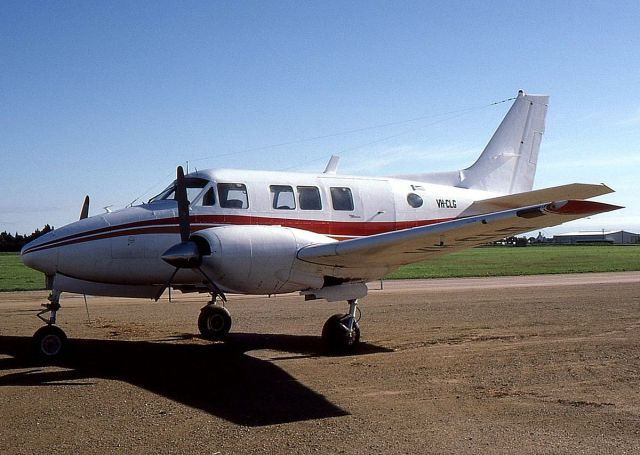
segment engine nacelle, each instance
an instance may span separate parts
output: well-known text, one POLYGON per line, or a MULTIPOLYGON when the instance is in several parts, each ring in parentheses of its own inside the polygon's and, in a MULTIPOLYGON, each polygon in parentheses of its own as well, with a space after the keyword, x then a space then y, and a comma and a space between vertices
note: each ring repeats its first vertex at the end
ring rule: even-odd
POLYGON ((192 239, 200 244, 203 268, 217 284, 228 291, 252 294, 274 294, 323 287, 323 277, 310 272, 305 272, 305 263, 296 259, 297 252, 300 248, 312 244, 335 242, 329 237, 298 229, 278 226, 252 225, 230 225, 201 230, 193 235, 192 239), (207 243, 209 251, 202 245, 203 239, 207 243))

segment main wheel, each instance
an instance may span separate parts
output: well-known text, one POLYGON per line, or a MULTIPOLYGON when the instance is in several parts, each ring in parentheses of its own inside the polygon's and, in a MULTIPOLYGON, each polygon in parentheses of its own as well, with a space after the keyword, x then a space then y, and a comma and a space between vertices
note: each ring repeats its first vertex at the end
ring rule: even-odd
POLYGON ((360 330, 357 322, 353 321, 353 330, 349 332, 348 328, 350 316, 347 314, 335 314, 329 318, 323 326, 322 335, 323 342, 330 351, 340 353, 344 353, 353 351, 359 343, 360 335, 360 330))
POLYGON ((58 358, 66 351, 67 337, 63 330, 53 325, 46 325, 37 330, 33 336, 33 346, 36 354, 43 359, 49 359, 58 358))
POLYGON ((212 340, 219 340, 224 338, 230 330, 232 322, 230 314, 227 309, 220 306, 212 305, 206 305, 201 311, 198 321, 198 327, 203 337, 212 340))

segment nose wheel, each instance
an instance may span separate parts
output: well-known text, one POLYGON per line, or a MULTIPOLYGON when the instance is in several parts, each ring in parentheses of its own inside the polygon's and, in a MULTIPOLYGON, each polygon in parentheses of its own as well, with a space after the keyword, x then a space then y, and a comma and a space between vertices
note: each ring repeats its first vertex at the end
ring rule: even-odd
POLYGON ((59 299, 61 292, 53 291, 48 298, 49 302, 42 305, 45 308, 37 314, 37 317, 47 324, 36 331, 32 338, 34 352, 38 357, 48 360, 60 357, 66 351, 67 343, 67 337, 64 331, 55 325, 57 313, 60 309, 59 299), (48 317, 42 316, 48 313, 48 317))
POLYGON ((38 356, 47 359, 59 357, 65 350, 67 339, 66 335, 63 330, 56 326, 48 325, 37 330, 33 336, 33 346, 35 351, 38 356))

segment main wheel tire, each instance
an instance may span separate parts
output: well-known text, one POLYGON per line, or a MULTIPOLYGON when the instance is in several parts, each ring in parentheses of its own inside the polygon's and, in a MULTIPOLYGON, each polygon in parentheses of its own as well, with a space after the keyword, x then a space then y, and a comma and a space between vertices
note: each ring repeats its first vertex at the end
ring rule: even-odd
POLYGON ((325 345, 331 352, 342 353, 352 352, 358 344, 360 339, 360 329, 358 324, 354 320, 353 330, 351 334, 347 328, 350 316, 347 314, 335 314, 327 320, 323 327, 322 334, 322 338, 325 345))
POLYGON ((198 321, 198 327, 201 334, 205 339, 214 340, 219 340, 224 338, 229 333, 232 322, 230 314, 227 309, 220 306, 210 305, 206 305, 201 311, 198 321))
POLYGON ((50 359, 59 358, 66 352, 67 342, 67 337, 63 330, 53 325, 46 325, 37 330, 33 336, 33 344, 34 350, 37 356, 43 359, 50 359))

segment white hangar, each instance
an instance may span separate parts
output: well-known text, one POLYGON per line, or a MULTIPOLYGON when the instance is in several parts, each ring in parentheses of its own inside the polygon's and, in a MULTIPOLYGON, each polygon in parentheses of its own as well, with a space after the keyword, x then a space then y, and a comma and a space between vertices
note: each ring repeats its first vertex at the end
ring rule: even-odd
POLYGON ((572 244, 595 243, 622 244, 635 244, 640 243, 640 234, 633 233, 622 230, 618 231, 608 231, 602 230, 600 231, 583 231, 554 235, 553 240, 553 244, 572 244))

